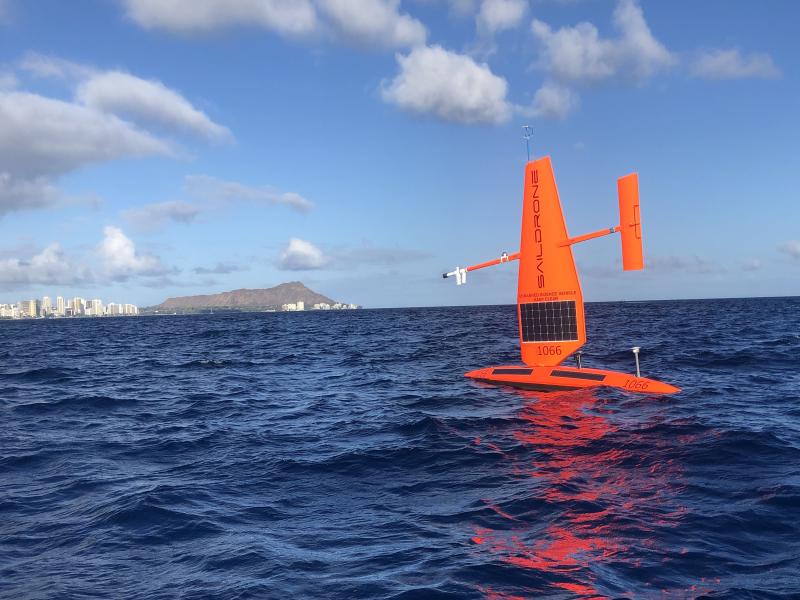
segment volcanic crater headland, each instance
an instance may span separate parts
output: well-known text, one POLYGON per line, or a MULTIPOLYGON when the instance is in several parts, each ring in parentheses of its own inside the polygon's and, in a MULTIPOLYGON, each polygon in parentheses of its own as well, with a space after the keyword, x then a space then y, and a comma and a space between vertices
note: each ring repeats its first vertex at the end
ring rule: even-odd
POLYGON ((339 302, 312 290, 299 281, 280 284, 274 287, 262 289, 239 289, 215 294, 172 297, 157 305, 149 308, 149 312, 193 312, 214 309, 225 310, 296 310, 285 306, 298 306, 302 302, 306 310, 316 308, 355 308, 355 306, 339 302))

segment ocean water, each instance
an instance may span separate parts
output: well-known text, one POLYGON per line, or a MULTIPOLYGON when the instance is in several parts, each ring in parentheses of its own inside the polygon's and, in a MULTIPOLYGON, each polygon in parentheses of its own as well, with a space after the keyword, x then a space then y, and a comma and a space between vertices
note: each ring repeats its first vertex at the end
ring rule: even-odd
POLYGON ((515 308, 511 306, 161 317, 0 323, 0 598, 221 598, 443 599, 470 598, 800 598, 800 298, 588 304, 589 338, 584 365, 633 371, 630 345, 642 346, 642 374, 674 382, 685 390, 674 397, 633 395, 611 390, 542 394, 485 386, 462 378, 467 369, 517 362, 515 308))

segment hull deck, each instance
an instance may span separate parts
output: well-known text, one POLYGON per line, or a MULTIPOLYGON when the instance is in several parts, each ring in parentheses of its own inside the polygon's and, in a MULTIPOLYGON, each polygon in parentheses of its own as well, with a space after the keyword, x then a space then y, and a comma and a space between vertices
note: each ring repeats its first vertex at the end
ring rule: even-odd
POLYGON ((520 365, 489 367, 468 372, 465 376, 475 380, 493 384, 505 385, 527 390, 544 391, 556 391, 575 390, 603 386, 641 393, 670 394, 680 392, 679 388, 660 381, 614 371, 560 366, 540 366, 532 367, 520 365))

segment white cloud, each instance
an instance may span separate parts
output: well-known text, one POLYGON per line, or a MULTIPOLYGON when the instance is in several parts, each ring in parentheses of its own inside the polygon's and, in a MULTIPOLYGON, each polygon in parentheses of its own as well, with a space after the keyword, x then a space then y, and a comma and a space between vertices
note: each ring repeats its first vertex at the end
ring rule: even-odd
POLYGON ((19 179, 6 172, 0 172, 0 218, 6 213, 33 208, 44 208, 52 205, 58 201, 59 195, 55 187, 50 184, 45 177, 34 177, 26 179, 19 179))
POLYGON ((331 24, 343 39, 360 45, 390 48, 412 46, 424 44, 427 34, 425 26, 419 21, 399 11, 399 0, 318 0, 320 9, 328 18, 331 24))
POLYGON ((11 210, 49 206, 59 199, 52 180, 71 171, 95 164, 122 159, 157 155, 174 157, 178 154, 173 145, 133 121, 139 121, 148 126, 155 124, 213 139, 223 139, 232 137, 228 129, 214 122, 182 96, 160 82, 142 79, 119 71, 103 71, 56 57, 29 53, 20 61, 19 69, 33 76, 59 80, 75 90, 75 101, 51 98, 21 90, 4 91, 0 81, 0 215, 11 210))
POLYGON ((439 46, 416 47, 407 55, 397 55, 400 71, 392 81, 384 84, 381 94, 384 100, 412 113, 431 115, 444 120, 468 124, 483 123, 502 123, 510 118, 512 110, 506 98, 508 85, 505 79, 493 74, 486 63, 478 63, 468 56, 445 50, 439 46))
POLYGON ((316 11, 310 0, 124 0, 129 18, 144 28, 158 28, 184 34, 208 32, 227 27, 238 26, 259 27, 285 35, 296 36, 307 35, 317 30, 318 26, 316 11))
POLYGON ((297 238, 291 238, 287 246, 281 254, 277 262, 277 267, 282 270, 310 270, 322 268, 328 264, 329 260, 320 249, 310 242, 297 238))
POLYGON ((142 27, 164 29, 176 33, 188 34, 210 32, 232 27, 257 27, 291 37, 308 37, 317 35, 327 30, 335 33, 337 38, 353 44, 387 48, 405 47, 424 44, 427 33, 425 26, 418 20, 400 11, 400 0, 291 0, 124 0, 129 17, 142 27))
POLYGON ((543 56, 540 66, 562 81, 581 83, 591 83, 615 77, 640 81, 649 77, 659 70, 672 66, 677 61, 670 51, 654 37, 645 20, 641 9, 635 0, 620 0, 614 12, 614 24, 620 33, 618 39, 602 38, 594 25, 584 22, 572 27, 565 27, 555 31, 547 24, 535 19, 532 24, 532 31, 543 46, 543 56))
POLYGON ((185 177, 185 184, 188 192, 194 196, 216 201, 245 201, 275 205, 285 205, 302 212, 310 210, 314 205, 301 195, 294 192, 281 192, 270 187, 263 187, 249 186, 235 181, 227 181, 204 175, 195 175, 185 177))
POLYGON ((68 284, 83 283, 91 280, 91 275, 86 268, 75 264, 67 257, 58 243, 53 243, 27 260, 16 258, 9 258, 0 260, 0 289, 12 289, 37 284, 68 284))
POLYGON ((476 18, 478 30, 484 32, 492 34, 497 32, 515 27, 521 22, 527 12, 528 4, 527 0, 483 0, 480 10, 476 18))
POLYGON ((103 240, 93 251, 81 257, 69 256, 58 243, 52 243, 28 259, 24 259, 13 257, 0 259, 0 289, 7 290, 22 288, 32 285, 44 285, 59 284, 63 285, 90 284, 125 280, 136 277, 147 277, 162 276, 170 271, 155 256, 138 253, 134 244, 118 227, 105 227, 103 240))
POLYGON ((232 136, 227 128, 215 123, 205 114, 196 108, 182 96, 157 81, 145 80, 117 70, 94 74, 80 84, 77 90, 77 98, 83 104, 102 112, 125 116, 187 131, 212 139, 224 139, 232 136))
POLYGON ((128 221, 138 228, 144 230, 153 230, 165 226, 168 222, 189 223, 197 219, 202 211, 201 207, 191 203, 179 200, 150 204, 126 210, 123 214, 128 221))
POLYGON ((21 61, 20 68, 38 77, 60 79, 78 83, 75 92, 76 100, 83 105, 107 113, 194 133, 211 139, 222 139, 232 137, 228 129, 214 122, 204 113, 191 104, 185 97, 156 80, 147 80, 118 70, 104 71, 57 57, 29 52, 21 61))
POLYGON ((690 68, 691 72, 694 76, 709 79, 774 78, 778 77, 782 74, 769 55, 765 53, 752 53, 748 55, 742 55, 738 49, 716 49, 702 52, 690 68))
POLYGON ((579 105, 579 101, 578 96, 571 90, 563 86, 551 82, 547 82, 539 88, 535 94, 531 108, 525 111, 534 117, 547 119, 562 120, 579 105))
POLYGON ((126 157, 153 155, 170 155, 174 153, 167 144, 148 133, 117 117, 80 105, 24 92, 0 92, 0 162, 6 170, 19 176, 59 175, 85 165, 126 157))
POLYGON ((785 254, 790 258, 794 260, 800 260, 800 241, 796 240, 790 240, 780 245, 778 248, 779 251, 785 254))
POLYGON ((20 62, 20 68, 34 76, 42 78, 73 80, 77 80, 89 78, 98 72, 96 69, 58 57, 36 53, 27 53, 20 62))
POLYGON ((101 262, 103 275, 112 280, 125 280, 132 277, 162 275, 169 272, 157 257, 150 255, 138 253, 132 240, 126 236, 122 230, 113 226, 105 226, 104 231, 104 238, 98 246, 97 251, 101 262))

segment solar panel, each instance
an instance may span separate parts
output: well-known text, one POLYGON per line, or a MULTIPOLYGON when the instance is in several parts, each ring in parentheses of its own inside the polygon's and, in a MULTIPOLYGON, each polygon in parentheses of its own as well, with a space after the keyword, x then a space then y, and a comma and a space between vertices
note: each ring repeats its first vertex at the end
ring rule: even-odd
POLYGON ((578 340, 578 327, 576 315, 576 301, 552 301, 520 304, 520 318, 523 342, 571 341, 578 340))

